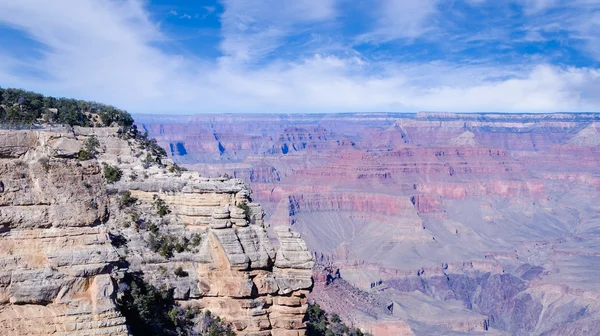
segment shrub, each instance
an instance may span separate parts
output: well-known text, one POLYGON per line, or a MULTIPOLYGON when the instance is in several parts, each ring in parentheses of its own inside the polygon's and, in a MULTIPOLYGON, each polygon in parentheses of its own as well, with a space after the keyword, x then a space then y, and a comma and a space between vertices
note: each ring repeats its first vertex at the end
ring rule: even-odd
POLYGON ((91 137, 87 138, 83 145, 86 151, 95 156, 99 153, 98 148, 100 147, 100 143, 96 136, 92 135, 91 137))
POLYGON ((176 242, 174 246, 174 250, 179 253, 181 253, 185 251, 186 249, 186 245, 188 245, 184 242, 185 243, 176 242))
POLYGON ((147 168, 156 163, 160 167, 162 167, 162 159, 167 157, 167 153, 164 148, 160 147, 157 143, 156 139, 148 139, 148 133, 141 134, 137 131, 135 137, 138 143, 140 149, 146 150, 148 152, 145 159, 143 161, 144 167, 147 168))
POLYGON ((81 149, 78 154, 78 159, 82 161, 90 160, 90 159, 94 158, 94 155, 93 155, 86 150, 85 149, 81 149))
POLYGON ((137 198, 131 196, 131 192, 130 191, 126 191, 121 197, 119 201, 119 207, 121 208, 128 207, 135 204, 137 202, 137 198))
POLYGON ((159 234, 158 228, 155 224, 151 224, 148 230, 151 231, 149 239, 148 244, 149 249, 167 259, 172 258, 175 252, 180 253, 184 252, 189 250, 190 241, 185 236, 180 242, 176 236, 169 234, 159 234), (154 226, 156 229, 154 230, 154 226))
POLYGON ((110 165, 105 165, 104 168, 104 176, 109 183, 113 183, 118 181, 120 180, 122 176, 122 172, 118 167, 110 165))
POLYGON ((159 230, 159 228, 155 223, 151 223, 147 228, 148 231, 155 235, 158 234, 159 230))
POLYGON ((190 242, 193 247, 197 247, 201 242, 201 235, 197 233, 193 233, 191 237, 191 242, 190 242))
POLYGON ((236 206, 239 208, 243 210, 244 212, 245 218, 249 220, 251 215, 251 211, 249 206, 248 206, 247 202, 243 201, 245 202, 241 202, 236 206))
POLYGON ((161 199, 158 195, 154 195, 153 197, 154 201, 154 205, 157 211, 157 213, 161 218, 170 213, 171 212, 168 206, 165 202, 165 201, 161 199))
POLYGON ((133 118, 127 113, 117 109, 111 106, 105 106, 102 110, 98 111, 98 113, 103 122, 104 125, 109 126, 116 124, 125 127, 130 127, 133 123, 133 118))
POLYGON ((144 169, 148 169, 150 167, 155 163, 157 162, 155 160, 149 152, 143 160, 142 159, 142 164, 144 169))
POLYGON ((178 277, 186 277, 190 274, 189 273, 183 270, 182 267, 177 267, 174 272, 174 274, 178 277))
POLYGON ((169 172, 174 173, 180 174, 181 172, 186 171, 187 171, 187 169, 183 167, 178 166, 177 164, 173 164, 173 165, 169 167, 169 172))
POLYGON ((308 308, 306 313, 307 327, 307 336, 331 336, 335 335, 360 336, 366 336, 371 334, 361 332, 361 329, 346 326, 337 314, 333 313, 329 315, 316 303, 308 304, 308 308))
POLYGON ((139 224, 140 218, 139 214, 135 211, 130 213, 132 223, 133 222, 139 224))
POLYGON ((224 322, 220 317, 216 317, 212 315, 210 311, 206 310, 202 318, 199 323, 199 330, 202 336, 235 336, 235 333, 231 329, 231 327, 224 322))
MULTIPOLYGON (((180 244, 183 250, 189 251, 189 247, 190 241, 187 237, 183 236, 180 244)), ((182 250, 181 252, 183 252, 182 250)))
POLYGON ((51 166, 49 162, 49 159, 44 157, 45 158, 40 158, 38 162, 40 163, 46 172, 47 174, 50 170, 51 166))
POLYGON ((78 155, 79 160, 83 161, 88 160, 95 158, 98 153, 99 153, 98 148, 100 147, 100 143, 96 136, 92 136, 88 138, 87 138, 83 145, 83 147, 80 151, 78 155))
POLYGON ((167 259, 173 258, 173 254, 175 247, 175 243, 176 239, 170 235, 159 235, 155 233, 151 233, 149 241, 149 247, 153 252, 157 253, 163 257, 167 259))
POLYGON ((117 248, 124 246, 127 244, 127 239, 123 236, 119 234, 113 234, 109 232, 108 234, 111 244, 112 245, 117 248))
POLYGON ((173 254, 174 246, 174 245, 170 239, 164 239, 159 247, 158 252, 160 255, 167 259, 169 259, 173 257, 174 253, 173 254))
POLYGON ((175 301, 169 291, 159 289, 151 285, 144 282, 140 275, 128 273, 123 279, 119 281, 118 288, 117 304, 121 312, 126 319, 128 327, 133 335, 177 335, 181 334, 177 327, 173 322, 169 313, 172 309, 177 308, 175 301))

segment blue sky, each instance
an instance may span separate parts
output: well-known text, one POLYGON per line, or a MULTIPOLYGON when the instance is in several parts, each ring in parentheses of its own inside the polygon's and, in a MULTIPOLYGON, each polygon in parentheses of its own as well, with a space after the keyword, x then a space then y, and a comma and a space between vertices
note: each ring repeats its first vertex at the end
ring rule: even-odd
POLYGON ((0 86, 25 88, 47 94, 95 100, 115 105, 136 113, 300 112, 395 111, 486 111, 511 112, 598 111, 600 106, 600 0, 279 0, 155 0, 151 1, 133 0, 0 0, 0 86))

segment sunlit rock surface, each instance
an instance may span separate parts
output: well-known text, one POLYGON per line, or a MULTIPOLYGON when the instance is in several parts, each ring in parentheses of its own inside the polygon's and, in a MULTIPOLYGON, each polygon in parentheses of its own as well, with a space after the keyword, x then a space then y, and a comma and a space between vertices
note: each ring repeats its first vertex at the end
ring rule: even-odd
POLYGON ((157 287, 172 290, 175 298, 182 305, 207 309, 231 323, 236 333, 243 335, 304 335, 304 315, 312 282, 313 257, 298 234, 285 227, 279 227, 269 236, 261 205, 251 202, 251 189, 240 179, 201 177, 198 173, 175 171, 169 162, 162 168, 155 165, 145 168, 142 161, 146 154, 136 141, 119 139, 115 128, 90 129, 75 127, 75 134, 53 130, 0 131, 0 335, 128 335, 126 322, 115 304, 116 284, 125 272, 141 272, 144 279, 157 287), (151 225, 155 225, 157 237, 174 237, 183 247, 166 256, 151 248, 151 225), (95 135, 100 142, 98 159, 80 161, 76 158, 85 140, 95 135), (104 164, 118 166, 122 171, 121 180, 115 183, 107 183, 102 173, 104 164), (162 217, 157 211, 156 199, 162 199, 171 211, 162 217), (127 191, 136 199, 133 205, 123 206, 119 201, 127 191))

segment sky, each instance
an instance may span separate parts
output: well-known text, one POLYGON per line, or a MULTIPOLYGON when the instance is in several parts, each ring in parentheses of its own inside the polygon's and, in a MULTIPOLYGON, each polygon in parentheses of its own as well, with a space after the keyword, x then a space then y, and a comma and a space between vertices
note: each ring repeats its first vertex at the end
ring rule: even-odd
POLYGON ((92 100, 114 105, 134 113, 189 114, 201 113, 390 112, 442 111, 461 112, 525 112, 600 111, 600 0, 200 0, 0 0, 0 86, 22 88, 50 95, 92 100))

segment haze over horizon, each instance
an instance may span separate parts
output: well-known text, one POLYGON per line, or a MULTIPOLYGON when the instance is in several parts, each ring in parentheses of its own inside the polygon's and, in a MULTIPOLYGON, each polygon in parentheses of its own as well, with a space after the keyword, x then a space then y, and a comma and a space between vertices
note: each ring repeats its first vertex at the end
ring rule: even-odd
POLYGON ((230 0, 197 2, 156 0, 84 1, 67 0, 58 2, 0 0, 0 86, 25 88, 49 95, 68 96, 105 102, 136 113, 177 114, 255 112, 407 112, 430 111, 471 112, 590 112, 599 110, 600 68, 600 1, 520 0, 494 2, 489 0, 439 1, 384 0, 361 2, 343 0, 271 1, 230 0))

